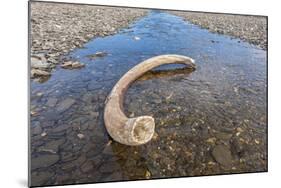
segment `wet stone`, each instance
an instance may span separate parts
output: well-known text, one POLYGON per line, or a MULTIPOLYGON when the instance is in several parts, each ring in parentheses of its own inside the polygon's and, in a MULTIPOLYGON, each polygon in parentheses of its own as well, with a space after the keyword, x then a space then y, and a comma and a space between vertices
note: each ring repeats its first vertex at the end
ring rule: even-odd
POLYGON ((91 81, 88 85, 87 88, 88 86, 88 90, 96 90, 101 88, 102 87, 99 83, 95 81, 91 81))
POLYGON ((215 146, 215 147, 212 152, 212 155, 217 162, 226 167, 230 167, 232 163, 232 158, 231 151, 224 145, 219 145, 215 146))
POLYGON ((47 61, 45 57, 43 56, 45 55, 39 55, 31 57, 31 66, 32 68, 41 69, 47 69, 53 66, 52 65, 52 64, 47 63, 47 61))
POLYGON ((76 135, 78 136, 77 137, 80 139, 86 138, 85 137, 85 135, 80 133, 76 135))
POLYGON ((72 161, 71 162, 63 163, 61 169, 65 172, 70 172, 75 170, 76 166, 72 161))
MULTIPOLYGON (((53 110, 49 110, 51 111, 48 111, 44 113, 44 117, 45 117, 50 121, 55 121, 60 119, 60 118, 59 114, 55 111, 53 110)), ((49 125, 45 123, 43 124, 48 126, 42 126, 45 127, 51 126, 53 125, 49 125)))
POLYGON ((222 132, 218 132, 216 133, 215 134, 216 138, 223 140, 229 140, 232 136, 232 134, 230 134, 222 132))
POLYGON ((113 155, 115 154, 113 152, 111 146, 106 146, 102 152, 103 154, 112 156, 113 155))
MULTIPOLYGON (((43 130, 41 126, 40 125, 36 125, 32 130, 32 134, 34 135, 38 135, 42 133, 43 130)), ((39 124, 40 124, 40 123, 39 122, 39 124)))
POLYGON ((108 162, 103 164, 102 164, 99 169, 100 172, 103 173, 111 173, 120 169, 120 166, 115 162, 108 162))
POLYGON ((85 66, 86 65, 77 61, 66 61, 68 62, 64 62, 61 66, 62 68, 67 69, 79 69, 85 66))
POLYGON ((90 161, 86 161, 86 162, 82 164, 80 168, 82 172, 86 173, 94 169, 92 168, 94 167, 93 164, 94 163, 90 161))
POLYGON ((65 131, 65 130, 73 128, 72 127, 72 126, 68 124, 61 124, 63 125, 59 125, 52 129, 52 132, 56 133, 57 132, 65 131))
POLYGON ((32 173, 31 178, 32 186, 36 186, 45 185, 43 184, 47 183, 47 181, 51 179, 54 174, 54 172, 45 171, 41 171, 41 172, 32 173))
POLYGON ((104 57, 108 55, 108 53, 106 52, 97 52, 94 54, 88 55, 87 57, 91 58, 89 59, 94 59, 104 57))
POLYGON ((109 175, 102 179, 102 181, 115 181, 122 180, 123 176, 122 177, 122 172, 118 171, 116 172, 115 172, 109 175))
POLYGON ((53 154, 43 154, 39 156, 31 159, 31 168, 32 170, 45 167, 48 167, 54 164, 59 161, 59 155, 53 154))
POLYGON ((77 159, 77 155, 73 153, 70 153, 69 151, 67 152, 60 152, 61 160, 65 162, 71 161, 77 159))
POLYGON ((46 105, 50 107, 54 107, 56 104, 58 100, 55 98, 49 98, 46 104, 46 105))
POLYGON ((51 75, 51 73, 43 70, 36 69, 32 69, 31 72, 31 76, 32 78, 37 77, 42 77, 40 76, 47 77, 51 75))
POLYGON ((58 112, 63 112, 70 108, 75 102, 75 100, 70 98, 68 98, 64 100, 59 103, 57 109, 58 112))
POLYGON ((57 153, 59 149, 59 146, 63 144, 65 141, 65 140, 63 137, 62 139, 54 140, 48 142, 43 146, 39 147, 38 150, 41 151, 53 153, 57 153))

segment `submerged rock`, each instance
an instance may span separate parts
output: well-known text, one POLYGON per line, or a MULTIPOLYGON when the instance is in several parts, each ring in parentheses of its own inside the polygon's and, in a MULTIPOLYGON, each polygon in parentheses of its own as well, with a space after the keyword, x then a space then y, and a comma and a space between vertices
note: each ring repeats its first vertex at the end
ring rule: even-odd
POLYGON ((70 108, 75 102, 75 100, 71 98, 68 98, 64 100, 58 104, 57 111, 62 112, 63 112, 70 108))
POLYGON ((54 164, 59 161, 59 155, 55 154, 43 154, 45 155, 41 155, 37 157, 31 159, 31 170, 37 169, 39 168, 48 167, 54 164))
MULTIPOLYGON (((39 125, 38 125, 34 127, 31 132, 32 132, 33 135, 37 135, 41 134, 43 130, 41 126, 39 125)), ((40 123, 39 122, 39 124, 40 124, 40 123)))
POLYGON ((91 161, 87 161, 80 166, 82 167, 80 167, 82 172, 86 173, 92 170, 93 168, 94 167, 92 162, 91 161))
POLYGON ((227 167, 231 166, 232 162, 232 158, 231 151, 224 145, 219 145, 215 146, 215 147, 212 152, 212 155, 217 162, 226 167, 227 167))
POLYGON ((54 107, 56 104, 58 100, 55 98, 49 98, 46 104, 46 105, 50 107, 54 107))
POLYGON ((54 140, 51 141, 47 143, 43 146, 39 147, 38 150, 41 151, 52 153, 57 153, 59 149, 59 146, 63 144, 65 141, 65 140, 63 137, 62 139, 54 140))
POLYGON ((39 186, 39 185, 41 186, 47 182, 47 181, 51 179, 51 177, 56 173, 52 172, 46 171, 40 171, 42 172, 34 173, 33 173, 31 177, 32 181, 32 186, 39 186))
POLYGON ((88 55, 87 57, 91 58, 89 59, 94 59, 104 57, 108 55, 108 53, 106 52, 97 52, 94 54, 88 55))

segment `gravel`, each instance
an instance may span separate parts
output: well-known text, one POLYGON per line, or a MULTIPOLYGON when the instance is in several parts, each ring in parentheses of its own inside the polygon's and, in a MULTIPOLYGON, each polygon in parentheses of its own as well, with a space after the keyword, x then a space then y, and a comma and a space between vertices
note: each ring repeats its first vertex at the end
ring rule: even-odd
POLYGON ((267 49, 267 18, 264 16, 234 15, 226 14, 210 13, 188 12, 170 11, 168 12, 178 16, 179 16, 190 22, 203 28, 207 29, 212 32, 222 34, 229 35, 258 46, 265 50, 267 49))
POLYGON ((65 55, 75 48, 80 47, 92 38, 108 36, 117 33, 119 29, 124 28, 137 19, 145 15, 149 11, 143 9, 110 7, 86 5, 36 2, 30 2, 31 17, 30 18, 31 28, 30 32, 31 36, 31 60, 36 60, 36 62, 31 62, 32 65, 37 65, 31 69, 41 69, 40 66, 44 68, 44 71, 50 71, 54 66, 48 66, 46 63, 53 65, 61 63, 59 58, 63 55, 65 55))

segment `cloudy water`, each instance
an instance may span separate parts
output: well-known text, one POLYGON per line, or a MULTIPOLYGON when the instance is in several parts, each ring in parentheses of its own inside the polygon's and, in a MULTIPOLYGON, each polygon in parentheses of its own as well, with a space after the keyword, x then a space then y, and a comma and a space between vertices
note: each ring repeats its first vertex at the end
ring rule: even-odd
POLYGON ((31 175, 33 185, 46 185, 142 179, 234 173, 263 171, 267 170, 267 99, 266 94, 267 66, 266 51, 237 39, 222 35, 215 34, 184 21, 179 17, 159 11, 152 11, 146 16, 132 24, 129 28, 123 29, 116 35, 94 39, 85 44, 83 48, 74 50, 65 58, 79 61, 86 64, 84 68, 72 70, 57 68, 52 74, 49 80, 42 83, 31 81, 31 175), (156 70, 147 74, 131 85, 126 94, 124 102, 124 109, 128 117, 133 117, 141 115, 152 115, 155 119, 156 127, 153 139, 145 145, 133 147, 120 144, 111 139, 105 129, 103 119, 104 101, 114 85, 129 69, 146 59, 160 54, 176 54, 185 55, 195 59, 197 67, 195 71, 173 70, 180 67, 176 65, 170 65, 156 70), (104 52, 97 56, 92 56, 98 52, 104 52))

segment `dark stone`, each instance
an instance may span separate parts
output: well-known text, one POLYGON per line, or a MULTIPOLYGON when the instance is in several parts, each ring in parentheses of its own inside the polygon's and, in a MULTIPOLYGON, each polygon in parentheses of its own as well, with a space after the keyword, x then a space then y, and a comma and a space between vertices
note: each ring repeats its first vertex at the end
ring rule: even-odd
POLYGON ((215 134, 216 138, 223 140, 229 140, 232 136, 232 134, 230 134, 222 132, 218 132, 216 133, 215 134))
POLYGON ((118 171, 116 172, 115 172, 111 174, 110 175, 105 177, 105 178, 102 179, 102 181, 115 181, 122 180, 123 176, 122 177, 122 172, 118 171))
POLYGON ((45 154, 38 156, 39 157, 31 158, 31 170, 37 169, 40 168, 48 167, 54 164, 59 161, 59 155, 55 154, 45 154))
POLYGON ((70 98, 68 98, 64 100, 59 103, 57 109, 58 112, 63 112, 70 108, 75 102, 75 100, 70 98))
POLYGON ((96 90, 101 88, 103 86, 101 84, 95 81, 91 81, 88 85, 87 88, 88 86, 88 90, 96 90))
POLYGON ((99 171, 102 173, 112 173, 112 172, 120 170, 120 166, 115 162, 106 162, 108 163, 104 163, 101 167, 100 165, 99 171))
MULTIPOLYGON (((43 130, 42 129, 40 125, 36 125, 32 130, 32 134, 35 135, 37 135, 41 134, 43 130)), ((40 124, 40 123, 39 122, 39 124, 40 124)))
POLYGON ((93 170, 93 166, 94 168, 93 163, 92 161, 86 161, 86 162, 82 164, 80 168, 82 172, 86 173, 92 170, 93 170))
POLYGON ((72 126, 68 124, 62 124, 64 125, 59 125, 51 130, 53 131, 51 132, 60 132, 65 130, 73 128, 72 127, 72 126))
POLYGON ((113 155, 115 154, 113 152, 111 146, 106 146, 102 152, 103 154, 112 156, 113 155))
POLYGON ((43 172, 32 173, 31 178, 31 182, 32 186, 41 186, 47 183, 47 181, 51 179, 54 174, 54 172, 42 171, 43 172))
POLYGON ((97 52, 94 54, 88 55, 87 57, 91 58, 89 59, 94 59, 104 57, 108 55, 108 53, 106 52, 97 52))
POLYGON ((49 98, 46 104, 46 105, 50 107, 54 107, 56 104, 58 100, 55 98, 49 98))
POLYGON ((59 146, 65 142, 65 140, 63 137, 62 139, 54 140, 47 142, 45 145, 38 148, 39 151, 43 151, 53 153, 57 153, 59 149, 59 146))
POLYGON ((215 160, 222 165, 226 167, 230 167, 232 163, 232 157, 231 152, 227 146, 223 145, 218 145, 213 149, 212 154, 215 160))

